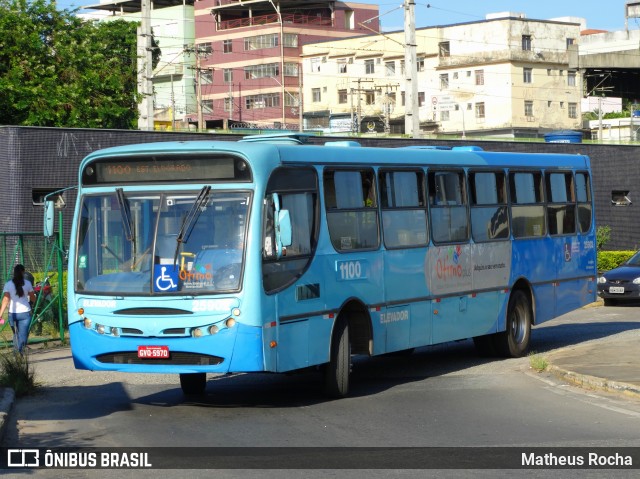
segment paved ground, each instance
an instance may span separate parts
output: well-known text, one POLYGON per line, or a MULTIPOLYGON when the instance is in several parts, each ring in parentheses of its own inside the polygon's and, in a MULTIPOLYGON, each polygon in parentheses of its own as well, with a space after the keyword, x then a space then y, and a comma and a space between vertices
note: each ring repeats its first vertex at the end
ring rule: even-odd
MULTIPOLYGON (((551 351, 543 356, 549 364, 548 370, 565 381, 589 389, 616 393, 640 399, 640 329, 631 329, 619 333, 551 351)), ((15 395, 12 389, 0 387, 0 441, 4 430, 4 424, 14 402, 15 395)))

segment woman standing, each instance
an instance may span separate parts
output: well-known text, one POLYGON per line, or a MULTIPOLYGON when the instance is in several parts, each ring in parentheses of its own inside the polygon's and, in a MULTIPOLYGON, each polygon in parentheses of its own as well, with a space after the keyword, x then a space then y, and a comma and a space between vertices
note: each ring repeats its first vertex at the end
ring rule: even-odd
MULTIPOLYGON (((2 301, 0 308, 0 318, 1 318, 8 306, 9 317, 9 321, 14 334, 14 349, 22 354, 27 342, 31 318, 31 308, 30 301, 34 303, 36 299, 32 283, 25 279, 25 269, 23 265, 19 264, 14 267, 14 274, 12 279, 4 285, 2 301)), ((4 323, 4 319, 0 319, 1 323, 4 323)))

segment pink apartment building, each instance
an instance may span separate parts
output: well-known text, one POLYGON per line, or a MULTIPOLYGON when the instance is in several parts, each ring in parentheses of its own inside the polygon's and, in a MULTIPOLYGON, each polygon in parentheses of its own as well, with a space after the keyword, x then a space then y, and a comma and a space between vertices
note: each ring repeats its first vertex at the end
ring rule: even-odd
MULTIPOLYGON (((298 130, 302 114, 301 87, 302 82, 301 49, 306 44, 370 34, 379 31, 378 5, 335 1, 301 0, 203 0, 195 2, 196 87, 199 106, 197 115, 189 117, 190 123, 199 123, 201 128, 253 128, 298 130)), ((327 77, 328 87, 332 79, 327 77)))

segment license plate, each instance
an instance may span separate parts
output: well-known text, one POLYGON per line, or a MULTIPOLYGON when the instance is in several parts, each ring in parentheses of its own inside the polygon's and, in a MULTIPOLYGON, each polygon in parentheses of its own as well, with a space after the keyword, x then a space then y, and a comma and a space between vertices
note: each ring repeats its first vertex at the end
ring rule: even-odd
POLYGON ((609 287, 609 293, 616 294, 621 294, 625 292, 625 291, 624 287, 609 287))
POLYGON ((169 350, 168 346, 138 346, 138 358, 149 359, 169 359, 169 350))

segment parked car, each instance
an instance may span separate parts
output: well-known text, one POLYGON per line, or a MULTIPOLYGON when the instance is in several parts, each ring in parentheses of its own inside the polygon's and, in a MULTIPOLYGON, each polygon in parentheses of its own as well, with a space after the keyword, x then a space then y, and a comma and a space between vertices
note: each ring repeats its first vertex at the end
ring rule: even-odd
POLYGON ((603 298, 605 306, 615 305, 618 301, 640 301, 640 251, 634 254, 631 258, 616 268, 606 272, 599 276, 597 288, 599 297, 603 298))

